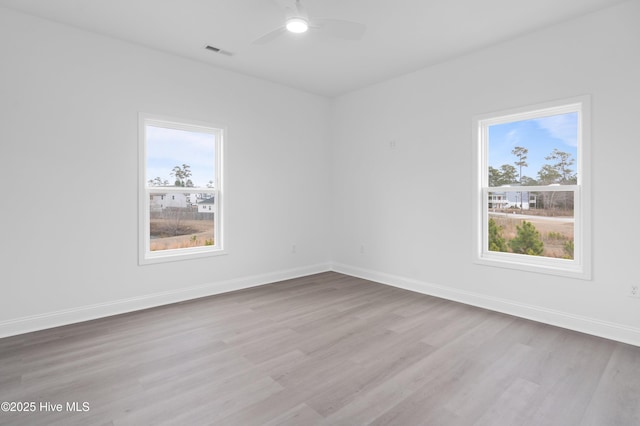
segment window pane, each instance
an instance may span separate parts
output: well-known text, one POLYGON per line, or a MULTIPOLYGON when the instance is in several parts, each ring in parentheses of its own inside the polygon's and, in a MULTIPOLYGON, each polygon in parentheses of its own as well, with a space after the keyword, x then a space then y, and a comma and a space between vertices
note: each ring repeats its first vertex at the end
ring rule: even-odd
POLYGON ((492 125, 488 126, 488 186, 493 187, 518 184, 525 185, 577 184, 578 112, 572 112, 556 115, 492 125))
POLYGON ((213 194, 199 194, 156 192, 151 192, 149 196, 150 228, 150 251, 156 251, 207 246, 215 245, 214 224, 215 203, 213 194))
POLYGON ((215 187, 215 137, 212 133, 180 130, 146 125, 147 184, 151 186, 211 187, 215 187))
POLYGON ((555 258, 574 259, 574 191, 523 192, 513 191, 496 192, 488 192, 488 236, 487 247, 489 251, 514 253, 555 258))

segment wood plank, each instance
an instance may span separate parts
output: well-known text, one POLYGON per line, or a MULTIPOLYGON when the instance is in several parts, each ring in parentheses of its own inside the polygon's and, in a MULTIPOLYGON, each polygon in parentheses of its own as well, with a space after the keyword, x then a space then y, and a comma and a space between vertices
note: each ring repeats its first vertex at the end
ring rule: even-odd
POLYGON ((4 339, 0 339, 0 401, 90 402, 89 412, 0 413, 0 424, 23 425, 137 425, 142 424, 317 425, 515 425, 640 425, 640 348, 351 277, 329 272, 253 288, 4 339))
POLYGON ((636 347, 623 344, 617 344, 606 368, 602 374, 595 392, 582 419, 582 424, 586 426, 597 426, 605 424, 613 426, 640 425, 640 366, 640 353, 636 347))

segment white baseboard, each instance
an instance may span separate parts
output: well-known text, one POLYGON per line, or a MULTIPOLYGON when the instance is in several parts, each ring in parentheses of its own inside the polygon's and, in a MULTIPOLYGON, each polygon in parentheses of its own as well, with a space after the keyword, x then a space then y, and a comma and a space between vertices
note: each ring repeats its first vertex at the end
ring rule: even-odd
POLYGON ((159 293, 74 308, 14 319, 0 322, 0 338, 86 321, 140 310, 193 299, 262 285, 313 274, 330 271, 330 264, 319 264, 306 267, 285 270, 245 277, 159 293))
POLYGON ((332 271, 404 289, 438 297, 511 315, 580 332, 597 336, 633 345, 640 346, 640 329, 624 325, 540 307, 456 289, 449 287, 428 283, 408 278, 342 264, 332 264, 332 271))
POLYGON ((424 282, 404 277, 342 264, 320 264, 310 266, 239 278, 176 290, 85 306, 9 320, 0 322, 0 338, 101 318, 233 291, 333 270, 333 271, 404 289, 438 297, 520 317, 633 345, 640 346, 640 329, 623 325, 498 298, 424 282))

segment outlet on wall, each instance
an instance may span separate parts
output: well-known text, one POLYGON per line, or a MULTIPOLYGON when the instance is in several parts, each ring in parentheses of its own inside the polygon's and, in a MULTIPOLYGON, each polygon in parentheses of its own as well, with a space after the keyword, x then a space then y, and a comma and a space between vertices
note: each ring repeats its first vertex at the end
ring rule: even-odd
POLYGON ((629 294, 630 297, 633 297, 640 298, 640 285, 633 285, 633 283, 630 287, 629 294))

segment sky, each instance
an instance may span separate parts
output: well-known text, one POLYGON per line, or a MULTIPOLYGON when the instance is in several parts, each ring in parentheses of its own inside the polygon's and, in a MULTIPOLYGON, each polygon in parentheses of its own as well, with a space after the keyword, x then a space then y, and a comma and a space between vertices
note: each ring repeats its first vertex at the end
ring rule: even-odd
POLYGON ((176 178, 171 176, 171 172, 174 167, 186 164, 190 166, 192 174, 190 178, 193 182, 195 187, 206 187, 209 181, 215 181, 215 135, 207 133, 194 132, 150 126, 146 126, 147 138, 147 181, 159 177, 163 180, 168 180, 172 186, 176 178))
POLYGON ((514 163, 519 160, 511 152, 517 145, 528 149, 527 159, 528 167, 522 167, 522 175, 538 179, 538 172, 544 164, 552 164, 553 160, 545 160, 544 157, 550 155, 555 148, 563 152, 569 153, 575 161, 572 167, 575 174, 577 163, 577 142, 578 116, 576 112, 568 113, 533 119, 489 126, 489 166, 499 169, 503 164, 509 164, 519 169, 514 163))

